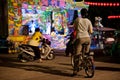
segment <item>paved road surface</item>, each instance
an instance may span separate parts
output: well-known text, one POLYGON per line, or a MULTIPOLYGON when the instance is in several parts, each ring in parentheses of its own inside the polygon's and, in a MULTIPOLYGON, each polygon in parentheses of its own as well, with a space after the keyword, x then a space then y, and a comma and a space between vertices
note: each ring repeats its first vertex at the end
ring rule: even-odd
MULTIPOLYGON (((97 57, 95 62, 96 68, 95 74, 93 78, 85 78, 86 75, 85 75, 84 71, 80 71, 79 74, 80 75, 76 77, 72 77, 70 76, 72 73, 72 67, 70 63, 70 57, 66 57, 63 55, 56 55, 56 58, 53 60, 44 60, 44 62, 42 63, 33 62, 23 63, 19 62, 16 58, 17 56, 17 54, 0 54, 0 80, 120 80, 120 64, 115 62, 119 62, 118 60, 109 58, 107 57, 97 57)), ((61 54, 60 52, 59 54, 61 54)))

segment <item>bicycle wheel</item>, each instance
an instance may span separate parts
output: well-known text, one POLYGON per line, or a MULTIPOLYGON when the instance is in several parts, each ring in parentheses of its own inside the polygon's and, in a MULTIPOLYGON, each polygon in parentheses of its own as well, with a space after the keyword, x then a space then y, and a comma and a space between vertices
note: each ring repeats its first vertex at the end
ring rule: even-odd
MULTIPOLYGON (((74 57, 75 56, 71 55, 71 64, 74 69, 74 57)), ((80 57, 79 59, 79 65, 81 68, 81 66, 82 61, 80 57)))
POLYGON ((88 78, 92 78, 94 75, 95 71, 95 67, 91 59, 89 57, 85 62, 85 73, 86 73, 88 78))
POLYGON ((75 56, 71 55, 71 64, 73 68, 74 66, 74 57, 75 56))

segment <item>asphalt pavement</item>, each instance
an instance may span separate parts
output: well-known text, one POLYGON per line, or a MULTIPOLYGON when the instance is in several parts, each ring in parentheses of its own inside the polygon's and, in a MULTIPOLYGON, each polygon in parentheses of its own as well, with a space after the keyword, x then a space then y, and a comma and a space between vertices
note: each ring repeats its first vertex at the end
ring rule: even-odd
POLYGON ((77 77, 71 77, 71 76, 73 69, 71 65, 71 58, 69 57, 64 56, 64 51, 55 51, 55 55, 56 55, 55 59, 51 60, 44 60, 43 63, 39 63, 34 61, 32 62, 23 63, 17 60, 17 53, 13 54, 8 54, 0 53, 0 80, 120 80, 120 58, 114 58, 110 56, 105 56, 103 55, 99 56, 95 56, 95 68, 96 66, 95 74, 93 78, 86 78, 86 74, 85 74, 84 70, 83 70, 79 72, 77 77))

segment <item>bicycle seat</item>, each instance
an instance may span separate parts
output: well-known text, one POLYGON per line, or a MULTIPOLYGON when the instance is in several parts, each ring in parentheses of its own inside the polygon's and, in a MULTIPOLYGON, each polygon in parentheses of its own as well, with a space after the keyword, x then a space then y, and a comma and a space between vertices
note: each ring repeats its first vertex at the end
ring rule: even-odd
POLYGON ((89 45, 89 43, 88 42, 81 44, 84 46, 85 45, 89 45))

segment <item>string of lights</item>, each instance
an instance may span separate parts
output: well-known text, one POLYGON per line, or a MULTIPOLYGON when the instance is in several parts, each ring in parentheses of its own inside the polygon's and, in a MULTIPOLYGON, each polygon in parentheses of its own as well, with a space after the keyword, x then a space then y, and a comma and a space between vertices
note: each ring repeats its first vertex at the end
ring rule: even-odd
MULTIPOLYGON (((85 1, 85 4, 87 4, 91 6, 106 7, 120 7, 120 2, 103 2, 105 1, 101 2, 95 2, 89 1, 85 1)), ((120 15, 110 15, 106 18, 111 19, 120 19, 120 15)))
POLYGON ((115 7, 118 6, 116 7, 120 6, 120 3, 118 2, 84 2, 87 4, 91 6, 108 6, 113 7, 111 6, 115 7))
POLYGON ((114 19, 119 18, 120 20, 120 15, 111 15, 107 17, 109 18, 107 19, 114 19))

